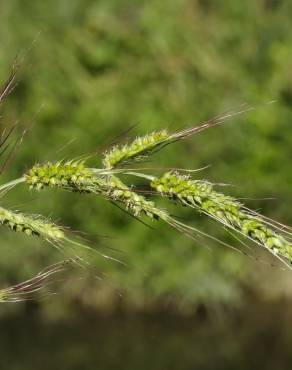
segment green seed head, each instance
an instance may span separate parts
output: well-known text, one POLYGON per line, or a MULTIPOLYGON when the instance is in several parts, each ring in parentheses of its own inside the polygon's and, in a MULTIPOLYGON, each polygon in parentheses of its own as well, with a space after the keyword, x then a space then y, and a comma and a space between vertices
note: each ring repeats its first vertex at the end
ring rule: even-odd
POLYGON ((191 180, 189 176, 183 176, 175 172, 168 172, 158 179, 154 179, 151 183, 151 186, 163 195, 175 200, 180 201, 183 205, 188 205, 210 216, 219 222, 232 229, 237 231, 269 249, 274 253, 283 256, 292 262, 292 244, 272 228, 268 226, 260 216, 254 215, 247 210, 236 200, 231 197, 224 195, 213 190, 213 185, 207 182, 191 180))
POLYGON ((50 223, 39 218, 25 215, 21 213, 17 213, 0 207, 0 224, 4 225, 14 231, 24 233, 30 236, 32 235, 40 237, 47 240, 56 241, 64 239, 65 235, 61 228, 52 223, 50 223))
POLYGON ((26 181, 30 186, 32 188, 39 190, 46 186, 51 187, 57 187, 66 189, 71 191, 86 192, 88 191, 87 187, 91 182, 92 178, 92 174, 90 170, 85 167, 83 162, 77 161, 70 161, 68 162, 58 162, 54 163, 48 162, 42 165, 38 164, 29 170, 24 176, 26 181))
POLYGON ((132 160, 139 161, 145 158, 146 156, 151 154, 154 150, 159 148, 169 137, 168 131, 164 130, 152 133, 145 136, 136 138, 132 143, 121 146, 116 146, 112 148, 109 152, 105 153, 103 163, 105 168, 110 169, 114 168, 118 165, 127 163, 132 160))

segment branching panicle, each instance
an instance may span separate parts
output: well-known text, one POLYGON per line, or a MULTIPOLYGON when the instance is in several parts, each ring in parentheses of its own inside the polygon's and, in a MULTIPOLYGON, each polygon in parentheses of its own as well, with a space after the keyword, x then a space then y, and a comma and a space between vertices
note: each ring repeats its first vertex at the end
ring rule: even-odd
MULTIPOLYGON (((151 182, 151 187, 159 194, 193 208, 219 222, 226 227, 239 233, 265 247, 279 258, 283 257, 292 263, 292 247, 288 239, 284 237, 274 224, 269 222, 264 218, 248 210, 239 202, 235 199, 215 191, 213 185, 207 181, 193 180, 188 176, 182 175, 176 172, 168 172, 160 178, 156 178, 150 174, 145 175, 138 169, 123 169, 122 167, 132 162, 139 162, 168 145, 211 127, 218 125, 235 116, 249 110, 251 108, 238 112, 232 112, 217 116, 205 122, 199 126, 169 134, 166 130, 157 131, 138 138, 129 143, 115 146, 103 155, 103 168, 90 168, 86 166, 84 158, 80 160, 59 161, 54 163, 50 162, 35 165, 21 178, 0 186, 0 195, 4 193, 21 182, 25 182, 32 189, 40 190, 46 187, 57 188, 77 193, 89 193, 101 196, 107 200, 117 205, 121 204, 124 209, 137 218, 145 216, 151 219, 161 220, 194 240, 199 235, 212 237, 172 217, 167 210, 161 209, 154 202, 135 190, 134 184, 128 185, 119 178, 119 174, 141 177, 151 182)), ((78 241, 67 237, 62 228, 37 216, 28 216, 19 212, 14 212, 0 207, 0 224, 4 225, 15 231, 37 236, 52 243, 58 247, 63 247, 64 242, 70 243, 72 252, 76 248, 92 249, 78 241)), ((11 292, 3 289, 0 293, 0 300, 8 300, 4 292, 11 292)), ((3 144, 5 149, 6 139, 4 135, 3 144)), ((78 262, 83 261, 78 256, 78 262)))

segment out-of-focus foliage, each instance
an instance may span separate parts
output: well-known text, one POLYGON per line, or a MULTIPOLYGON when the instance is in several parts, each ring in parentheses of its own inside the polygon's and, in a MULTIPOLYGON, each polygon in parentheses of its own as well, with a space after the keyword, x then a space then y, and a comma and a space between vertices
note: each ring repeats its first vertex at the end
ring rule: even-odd
MULTIPOLYGON (((278 0, 242 1, 227 0, 223 3, 210 1, 188 0, 147 1, 71 0, 24 1, 11 0, 0 3, 0 77, 4 80, 16 54, 23 61, 19 85, 4 108, 2 123, 20 120, 25 125, 35 122, 15 161, 3 177, 3 181, 17 177, 37 161, 74 157, 96 151, 95 166, 100 162, 100 153, 132 126, 137 126, 125 136, 130 137, 166 127, 173 130, 198 123, 205 119, 246 102, 259 107, 254 111, 221 126, 202 133, 182 143, 175 144, 153 158, 155 167, 178 167, 195 169, 210 164, 210 169, 196 173, 198 177, 237 185, 222 190, 238 197, 260 199, 271 196, 275 200, 247 200, 248 205, 275 219, 292 224, 291 206, 292 200, 290 160, 292 144, 292 59, 291 2, 278 0), (276 103, 269 105, 262 104, 275 99, 276 103), (74 138, 69 146, 59 150, 74 138)), ((118 289, 123 293, 123 303, 127 305, 168 304, 183 307, 192 303, 239 302, 246 287, 261 289, 267 293, 285 290, 289 272, 279 279, 279 269, 247 258, 216 243, 201 239, 195 242, 157 223, 154 230, 147 228, 102 200, 49 190, 41 194, 31 193, 20 187, 1 200, 11 206, 48 215, 75 229, 85 231, 101 250, 125 261, 126 267, 101 259, 96 262, 99 268, 107 273, 107 279, 97 283, 91 276, 70 285, 68 300, 72 295, 88 304, 114 306, 119 302, 118 289), (117 248, 118 252, 108 251, 107 246, 117 248)), ((22 278, 58 258, 58 254, 36 241, 1 230, 1 250, 0 273, 1 285, 22 278)), ((208 220, 183 209, 176 209, 175 213, 207 232, 239 248, 238 242, 208 220)), ((259 257, 269 261, 266 255, 259 257)))

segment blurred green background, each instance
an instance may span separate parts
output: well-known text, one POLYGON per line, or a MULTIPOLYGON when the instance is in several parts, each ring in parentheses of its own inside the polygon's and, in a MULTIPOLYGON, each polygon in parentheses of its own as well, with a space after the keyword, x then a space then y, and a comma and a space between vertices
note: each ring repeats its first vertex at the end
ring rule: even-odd
MULTIPOLYGON (((98 151, 90 164, 99 167, 102 152, 121 135, 130 138, 161 128, 177 129, 191 126, 229 109, 239 109, 244 102, 257 109, 227 123, 167 148, 153 158, 152 166, 196 169, 208 165, 212 166, 194 176, 233 185, 222 190, 243 200, 248 206, 284 223, 292 225, 291 159, 292 155, 292 1, 276 0, 221 1, 199 0, 134 1, 126 0, 49 0, 37 1, 3 0, 0 4, 0 80, 5 80, 16 56, 23 61, 19 84, 2 109, 2 126, 18 121, 24 126, 34 123, 14 162, 2 177, 2 182, 21 176, 34 162, 74 157, 98 151)), ((60 294, 46 301, 0 306, 1 346, 1 361, 11 369, 31 369, 33 361, 44 369, 60 368, 65 369, 154 369, 251 369, 260 361, 262 368, 287 368, 292 356, 291 295, 291 274, 266 253, 251 245, 254 258, 250 259, 209 240, 200 239, 196 242, 163 225, 155 224, 155 230, 147 228, 99 198, 48 190, 41 193, 30 192, 20 186, 2 199, 4 206, 42 214, 76 230, 82 230, 98 249, 125 262, 126 266, 100 258, 95 262, 104 279, 94 279, 94 271, 72 271, 69 282, 59 283, 60 294)), ((9 232, 3 228, 1 238, 0 280, 3 287, 28 278, 49 264, 63 257, 46 243, 9 232)), ((204 231, 239 248, 240 244, 224 230, 208 220, 184 209, 176 209, 175 214, 204 231)))

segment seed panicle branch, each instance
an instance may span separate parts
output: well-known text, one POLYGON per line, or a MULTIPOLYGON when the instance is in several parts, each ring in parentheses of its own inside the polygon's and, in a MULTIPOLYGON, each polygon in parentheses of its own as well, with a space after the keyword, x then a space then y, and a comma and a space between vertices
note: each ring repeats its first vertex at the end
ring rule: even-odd
POLYGON ((141 137, 137 137, 132 143, 121 146, 118 145, 113 147, 109 152, 105 153, 103 161, 104 167, 110 169, 117 167, 120 164, 127 164, 131 162, 131 160, 138 161, 142 160, 154 152, 160 149, 170 140, 171 136, 166 130, 161 130, 141 137))
MULTIPOLYGON (((90 254, 96 253, 101 254, 96 250, 81 241, 77 240, 72 237, 68 236, 64 228, 61 227, 39 215, 28 215, 21 212, 11 211, 11 210, 0 207, 0 224, 7 227, 13 231, 25 234, 28 236, 35 236, 49 243, 63 253, 68 255, 68 253, 74 256, 75 261, 79 266, 84 267, 88 264, 87 259, 90 254)), ((103 257, 111 258, 110 257, 103 254, 103 257)))
POLYGON ((152 188, 159 194, 178 201, 182 204, 192 207, 220 223, 231 230, 239 232, 247 238, 266 248, 275 255, 292 261, 291 242, 279 232, 279 228, 274 227, 263 217, 247 210, 243 205, 233 198, 217 192, 213 188, 213 184, 199 180, 194 181, 188 175, 182 175, 174 171, 167 173, 159 179, 151 175, 146 175, 141 172, 119 169, 117 165, 128 164, 131 160, 139 161, 156 151, 171 143, 184 138, 221 123, 252 108, 237 112, 232 112, 217 116, 197 127, 170 134, 164 130, 141 137, 136 138, 132 143, 114 147, 104 156, 103 169, 86 167, 86 160, 70 161, 61 161, 54 163, 37 164, 24 175, 25 182, 32 188, 39 190, 45 187, 61 188, 72 192, 97 194, 112 202, 117 202, 123 204, 126 210, 138 218, 143 215, 149 218, 163 221, 190 237, 194 238, 194 233, 205 234, 198 230, 174 219, 165 209, 160 209, 153 201, 138 193, 133 185, 126 185, 117 175, 122 174, 138 176, 150 180, 152 188))
POLYGON ((139 162, 168 145, 177 141, 183 139, 200 132, 208 128, 210 128, 220 124, 234 117, 253 110, 252 106, 248 108, 236 111, 227 112, 212 118, 195 127, 190 128, 170 134, 166 129, 153 132, 144 136, 137 137, 135 140, 128 144, 114 146, 109 151, 104 153, 103 164, 106 169, 113 169, 120 165, 126 165, 132 162, 132 161, 139 162))
POLYGON ((64 239, 65 235, 61 228, 52 223, 45 221, 42 217, 38 216, 29 216, 24 214, 20 212, 16 212, 0 207, 0 224, 6 226, 12 230, 18 232, 24 233, 30 236, 31 235, 36 236, 48 241, 53 241, 53 242, 64 239))
POLYGON ((59 161, 55 163, 49 162, 42 164, 37 164, 24 175, 24 179, 31 189, 35 188, 36 190, 40 190, 45 187, 61 188, 69 191, 83 193, 90 192, 90 189, 95 186, 93 176, 89 168, 85 168, 84 161, 59 161))
POLYGON ((259 215, 257 216, 248 211, 240 202, 231 197, 215 191, 211 183, 204 181, 196 181, 191 179, 190 176, 182 175, 176 172, 168 172, 161 177, 152 181, 151 186, 162 195, 179 202, 184 205, 189 206, 205 214, 219 222, 225 226, 240 233, 266 248, 274 254, 285 258, 292 264, 292 243, 277 231, 270 225, 259 215))
POLYGON ((169 215, 167 211, 157 207, 153 201, 149 200, 129 187, 118 177, 112 174, 109 170, 104 171, 85 167, 84 162, 74 162, 70 161, 65 163, 59 162, 54 163, 48 162, 43 165, 36 165, 26 173, 23 177, 30 188, 40 190, 46 187, 60 188, 68 191, 81 193, 90 193, 101 196, 112 202, 118 202, 125 206, 126 211, 130 212, 135 217, 139 217, 143 215, 151 219, 161 220, 167 223, 173 227, 189 234, 189 230, 169 215))

